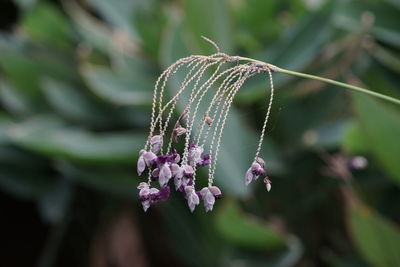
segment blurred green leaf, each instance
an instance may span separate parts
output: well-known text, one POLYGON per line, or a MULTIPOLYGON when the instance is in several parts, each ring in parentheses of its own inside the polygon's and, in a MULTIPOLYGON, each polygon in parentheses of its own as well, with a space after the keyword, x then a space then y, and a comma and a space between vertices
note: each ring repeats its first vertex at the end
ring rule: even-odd
POLYGON ((34 151, 43 155, 99 164, 111 163, 115 164, 120 163, 132 164, 145 139, 143 135, 139 134, 124 132, 126 133, 118 133, 96 134, 77 128, 69 127, 65 126, 61 121, 51 117, 41 117, 11 126, 8 131, 8 135, 15 144, 24 148, 34 151))
MULTIPOLYGON (((331 13, 326 10, 309 16, 300 20, 297 24, 287 28, 283 33, 280 39, 272 45, 267 47, 262 51, 252 56, 253 58, 262 60, 276 65, 283 68, 293 70, 300 71, 312 62, 320 51, 324 43, 327 42, 333 33, 333 28, 331 24, 331 13)), ((260 97, 265 95, 265 92, 270 90, 265 78, 256 77, 250 81, 248 88, 240 92, 237 97, 241 102, 257 101, 260 97)), ((276 87, 285 86, 287 82, 293 79, 293 76, 277 74, 272 76, 276 87)))
POLYGON ((216 226, 220 234, 228 240, 236 245, 250 248, 263 249, 272 249, 281 248, 285 245, 284 237, 278 232, 273 230, 266 224, 258 220, 243 213, 235 202, 228 200, 219 208, 216 221, 216 226))
POLYGON ((45 79, 42 83, 42 87, 46 96, 47 100, 52 107, 61 114, 67 117, 80 122, 85 122, 89 124, 101 125, 107 122, 108 120, 107 114, 101 110, 88 98, 87 98, 78 90, 60 82, 52 79, 45 79))
MULTIPOLYGON (((331 16, 330 12, 328 10, 321 12, 319 12, 301 20, 298 24, 291 27, 284 33, 280 41, 277 42, 274 46, 267 49, 262 53, 256 57, 283 68, 300 71, 306 67, 311 62, 322 47, 323 43, 329 40, 332 33, 331 16)), ((280 82, 293 78, 286 75, 280 75, 275 78, 275 82, 280 82)))
POLYGON ((32 38, 49 44, 53 44, 56 46, 64 48, 70 47, 71 43, 71 30, 69 24, 67 20, 61 12, 56 7, 49 3, 40 2, 27 12, 24 15, 22 23, 22 27, 32 38))
POLYGON ((186 0, 182 3, 184 4, 185 14, 183 25, 185 25, 195 44, 197 43, 196 50, 207 54, 216 52, 214 47, 199 36, 204 36, 211 39, 219 45, 222 51, 220 52, 231 53, 233 49, 233 43, 232 39, 233 27, 231 23, 230 11, 227 6, 226 0, 204 0, 200 1, 194 0, 186 0))
POLYGON ((139 35, 141 40, 141 49, 147 52, 146 54, 151 56, 154 59, 158 59, 161 46, 161 42, 162 36, 165 26, 166 20, 167 20, 166 16, 171 16, 171 12, 173 15, 174 9, 173 5, 168 7, 170 8, 166 9, 160 1, 154 0, 149 0, 147 1, 140 1, 134 11, 134 22, 139 35))
POLYGON ((146 75, 142 75, 142 71, 133 72, 129 74, 127 73, 116 73, 104 67, 97 67, 90 65, 86 65, 82 67, 82 74, 94 93, 105 100, 118 105, 138 105, 149 104, 151 100, 151 94, 153 87, 152 81, 148 80, 146 75))
POLYGON ((86 45, 99 49, 101 51, 106 53, 112 50, 112 43, 113 39, 109 37, 112 36, 112 32, 108 25, 101 23, 101 21, 97 20, 77 4, 73 1, 64 1, 64 4, 66 11, 72 19, 72 22, 76 31, 78 32, 79 36, 86 45))
POLYGON ((399 2, 396 0, 385 0, 385 2, 392 4, 392 5, 400 10, 400 2, 399 2))
POLYGON ((133 24, 134 20, 133 19, 134 9, 136 5, 136 1, 118 0, 113 1, 103 0, 89 0, 90 5, 101 14, 107 22, 114 26, 118 30, 122 30, 127 34, 138 39, 138 35, 136 30, 133 24))
POLYGON ((62 80, 70 81, 74 81, 78 80, 78 75, 75 69, 73 58, 69 51, 62 54, 52 49, 41 47, 8 35, 0 33, 0 66, 6 75, 7 75, 8 81, 12 82, 14 86, 30 97, 39 98, 38 94, 40 93, 39 85, 40 81, 43 77, 51 77, 62 80))
MULTIPOLYGON (((379 64, 372 64, 372 66, 368 68, 368 70, 364 73, 362 77, 362 81, 368 89, 370 88, 380 93, 388 95, 396 98, 400 98, 400 93, 398 90, 397 85, 399 80, 396 78, 398 77, 395 73, 393 76, 392 72, 388 72, 387 68, 384 67, 379 64)), ((393 54, 393 59, 396 59, 393 54)))
POLYGON ((10 84, 4 81, 0 81, 0 100, 5 109, 12 113, 16 115, 25 115, 29 114, 35 110, 34 106, 30 98, 25 94, 10 84))
POLYGON ((366 143, 364 134, 362 130, 358 124, 354 122, 352 122, 347 129, 343 141, 343 147, 345 150, 354 154, 363 153, 367 151, 368 150, 368 146, 366 143))
POLYGON ((321 124, 317 127, 306 131, 303 136, 303 142, 307 145, 322 148, 329 149, 338 147, 341 144, 350 125, 350 122, 346 120, 339 120, 341 121, 336 121, 324 123, 321 124))
POLYGON ((373 57, 377 59, 380 63, 398 73, 399 75, 400 71, 400 57, 395 54, 390 50, 382 47, 378 45, 377 44, 371 54, 373 57))
POLYGON ((368 262, 374 266, 386 267, 399 266, 400 264, 400 254, 398 253, 400 246, 400 229, 384 218, 363 206, 357 204, 351 206, 348 211, 348 221, 351 233, 356 246, 360 252, 368 262))
POLYGON ((85 186, 91 189, 95 189, 101 192, 109 193, 119 197, 123 196, 136 199, 138 191, 137 188, 139 181, 135 179, 136 173, 134 169, 130 170, 123 170, 113 167, 107 168, 103 166, 92 167, 88 166, 74 164, 67 161, 58 161, 56 167, 64 176, 85 186))
POLYGON ((354 32, 359 32, 369 26, 362 24, 362 16, 367 15, 372 19, 372 23, 370 31, 374 37, 381 41, 395 46, 400 47, 400 26, 398 22, 398 11, 382 1, 380 2, 370 2, 366 3, 357 1, 347 2, 344 1, 337 7, 333 21, 336 26, 344 30, 354 32))
POLYGON ((359 94, 353 94, 354 105, 358 118, 358 122, 363 132, 370 151, 374 153, 377 158, 394 179, 397 184, 400 184, 400 164, 397 163, 400 156, 400 144, 399 140, 400 132, 400 114, 397 110, 391 109, 380 102, 370 97, 359 94))

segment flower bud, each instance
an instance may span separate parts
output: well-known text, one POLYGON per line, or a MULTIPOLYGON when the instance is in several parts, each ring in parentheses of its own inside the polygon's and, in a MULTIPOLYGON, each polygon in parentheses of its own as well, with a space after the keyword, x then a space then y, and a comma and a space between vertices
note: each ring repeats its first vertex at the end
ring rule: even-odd
POLYGON ((150 139, 151 151, 156 154, 160 152, 161 151, 162 143, 162 137, 159 135, 155 135, 150 139))
POLYGON ((271 185, 272 182, 270 181, 268 177, 265 177, 264 180, 263 180, 266 185, 266 188, 268 192, 270 191, 272 186, 271 185))
POLYGON ((213 119, 211 119, 208 115, 206 118, 205 116, 205 121, 207 124, 207 125, 211 126, 211 125, 213 121, 213 119))

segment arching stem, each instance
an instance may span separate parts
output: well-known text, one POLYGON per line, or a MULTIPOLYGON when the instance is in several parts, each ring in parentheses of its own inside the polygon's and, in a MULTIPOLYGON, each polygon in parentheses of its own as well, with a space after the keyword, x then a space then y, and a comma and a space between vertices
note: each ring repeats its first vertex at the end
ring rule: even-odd
POLYGON ((271 71, 276 72, 282 73, 298 77, 309 79, 316 80, 327 83, 342 87, 373 96, 400 105, 400 99, 398 99, 363 88, 345 83, 340 82, 330 79, 325 78, 318 76, 303 73, 284 69, 268 63, 250 58, 237 56, 239 57, 236 57, 240 60, 252 62, 259 64, 267 65, 271 71))

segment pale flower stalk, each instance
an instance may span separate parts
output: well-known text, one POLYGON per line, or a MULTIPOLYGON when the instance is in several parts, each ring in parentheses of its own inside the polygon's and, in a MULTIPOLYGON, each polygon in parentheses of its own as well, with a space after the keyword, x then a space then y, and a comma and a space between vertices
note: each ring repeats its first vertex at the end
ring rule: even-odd
MULTIPOLYGON (((217 200, 222 197, 221 191, 214 183, 214 177, 225 124, 235 97, 247 80, 255 75, 267 73, 270 81, 271 93, 266 115, 255 157, 245 175, 244 182, 246 186, 266 173, 264 160, 259 157, 268 119, 270 114, 273 98, 272 68, 270 64, 250 63, 240 63, 240 57, 228 55, 220 52, 218 46, 209 39, 205 38, 217 48, 217 53, 208 56, 194 55, 178 60, 165 70, 156 82, 154 90, 150 128, 150 132, 144 148, 140 150, 137 166, 137 171, 139 176, 147 171, 148 178, 146 182, 141 182, 138 187, 139 191, 139 197, 145 211, 152 205, 169 197, 170 191, 169 183, 173 182, 176 191, 182 193, 191 212, 202 202, 206 212, 212 211, 217 200), (179 71, 187 72, 175 93, 170 99, 166 99, 164 93, 167 86, 169 86, 168 80, 179 71), (208 169, 207 186, 196 192, 196 175, 200 168, 208 169), (184 96, 189 96, 182 111, 174 123, 170 123, 176 112, 177 103, 184 96), (198 114, 201 106, 207 106, 206 111, 202 114, 198 114), (152 182, 158 182, 159 188, 152 186, 152 182), (205 99, 212 99, 206 103, 205 99)), ((268 178, 267 191, 271 189, 271 184, 268 178)))

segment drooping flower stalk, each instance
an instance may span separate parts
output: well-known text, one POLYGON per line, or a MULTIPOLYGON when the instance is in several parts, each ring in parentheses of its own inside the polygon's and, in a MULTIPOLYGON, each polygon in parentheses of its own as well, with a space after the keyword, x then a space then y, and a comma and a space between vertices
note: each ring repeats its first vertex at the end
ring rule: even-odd
POLYGON ((204 115, 204 121, 199 124, 196 136, 195 137, 195 143, 203 145, 207 139, 209 131, 212 127, 213 122, 219 109, 219 106, 226 92, 227 88, 230 84, 234 78, 236 78, 239 74, 239 70, 240 66, 236 66, 231 68, 230 68, 220 74, 221 77, 229 72, 229 75, 223 80, 221 84, 218 88, 211 101, 209 106, 206 111, 204 115), (201 135, 206 124, 209 126, 206 131, 205 135, 202 137, 201 135), (214 107, 215 109, 213 114, 210 118, 210 113, 214 107), (201 143, 201 138, 203 140, 201 143))
MULTIPOLYGON (((242 76, 242 72, 240 78, 237 80, 232 89, 229 93, 227 98, 223 106, 220 118, 223 116, 222 122, 219 131, 217 139, 216 146, 214 154, 214 158, 213 163, 209 170, 209 183, 213 183, 216 168, 216 164, 218 159, 218 155, 221 142, 221 140, 224 128, 229 112, 231 106, 233 102, 233 100, 235 96, 242 86, 247 79, 255 75, 254 69, 252 67, 248 68, 247 69, 247 65, 242 76)), ((215 134, 214 133, 213 140, 214 138, 215 134)), ((213 144, 212 140, 211 146, 213 144)), ((216 130, 218 127, 217 125, 216 130)))
MULTIPOLYGON (((264 160, 259 157, 271 112, 274 95, 272 72, 279 72, 301 77, 314 79, 337 85, 378 97, 399 104, 399 100, 362 88, 306 74, 285 70, 264 62, 244 57, 232 56, 222 53, 215 42, 203 37, 216 48, 217 53, 208 56, 194 55, 180 59, 168 67, 156 81, 152 101, 152 109, 150 127, 150 132, 143 149, 139 151, 139 157, 137 167, 138 176, 148 169, 148 181, 139 183, 139 197, 145 211, 152 205, 169 197, 170 191, 169 183, 172 179, 176 190, 182 193, 187 201, 189 209, 193 212, 196 206, 202 201, 207 212, 212 210, 216 200, 221 198, 222 194, 220 189, 213 184, 222 137, 232 104, 236 95, 242 87, 246 80, 257 74, 268 73, 270 88, 270 95, 266 114, 254 158, 245 175, 244 183, 247 185, 261 176, 266 174, 266 165, 264 160), (186 75, 182 80, 176 93, 173 97, 164 103, 164 92, 168 85, 168 80, 182 69, 187 69, 186 75), (197 169, 203 167, 208 168, 208 185, 197 192, 195 182, 197 169), (170 130, 170 121, 176 109, 178 101, 185 92, 189 95, 186 106, 170 130), (203 105, 208 105, 202 117, 197 118, 199 108, 203 105), (180 154, 176 145, 184 135, 183 150, 180 154), (215 69, 208 78, 203 78, 210 68, 215 69), (164 139, 169 131, 169 142, 165 146, 164 139), (207 94, 211 95, 211 101, 204 104, 206 98, 207 94), (159 183, 159 188, 152 187, 152 181, 159 183), (236 66, 224 67, 230 63, 237 63, 236 66), (239 64, 239 61, 248 61, 244 64, 239 64), (164 146, 168 148, 164 154, 164 146), (216 86, 216 90, 211 89, 216 86)), ((263 178, 267 191, 271 191, 271 182, 269 176, 263 178)))
MULTIPOLYGON (((158 201, 166 199, 169 195, 169 181, 173 179, 176 190, 182 192, 187 200, 189 208, 192 212, 202 199, 206 211, 212 211, 215 200, 221 197, 221 190, 213 184, 218 154, 225 125, 235 96, 247 79, 259 73, 268 71, 270 80, 272 85, 272 75, 267 65, 253 64, 242 64, 225 68, 225 63, 237 62, 238 58, 218 52, 209 56, 191 56, 177 61, 165 70, 158 79, 155 86, 152 105, 152 111, 149 136, 144 148, 140 151, 137 170, 139 175, 148 169, 148 182, 139 184, 141 202, 145 210, 158 201), (182 68, 187 68, 187 74, 183 79, 176 94, 164 104, 164 92, 168 84, 168 79, 178 72, 182 68), (170 133, 166 154, 163 149, 165 137, 170 127, 170 121, 180 98, 186 90, 189 97, 182 113, 176 121, 170 133), (208 185, 197 192, 195 182, 197 168, 208 166, 208 185), (211 94, 211 101, 202 117, 197 118, 199 109, 207 94, 211 94), (180 136, 185 136, 182 154, 178 153, 172 142, 179 143, 180 136), (205 79, 206 71, 215 66, 213 72, 205 79), (152 181, 158 181, 160 189, 151 186, 152 181), (208 147, 206 146, 210 132, 212 132, 208 147), (218 83, 216 91, 210 90, 218 83), (209 125, 204 135, 202 130, 209 125)), ((261 142, 265 133, 266 121, 263 127, 261 139, 256 154, 257 159, 261 148, 261 142)), ((255 163, 252 172, 260 173, 257 163, 255 163)), ((269 117, 271 102, 268 107, 267 118, 269 117)))

